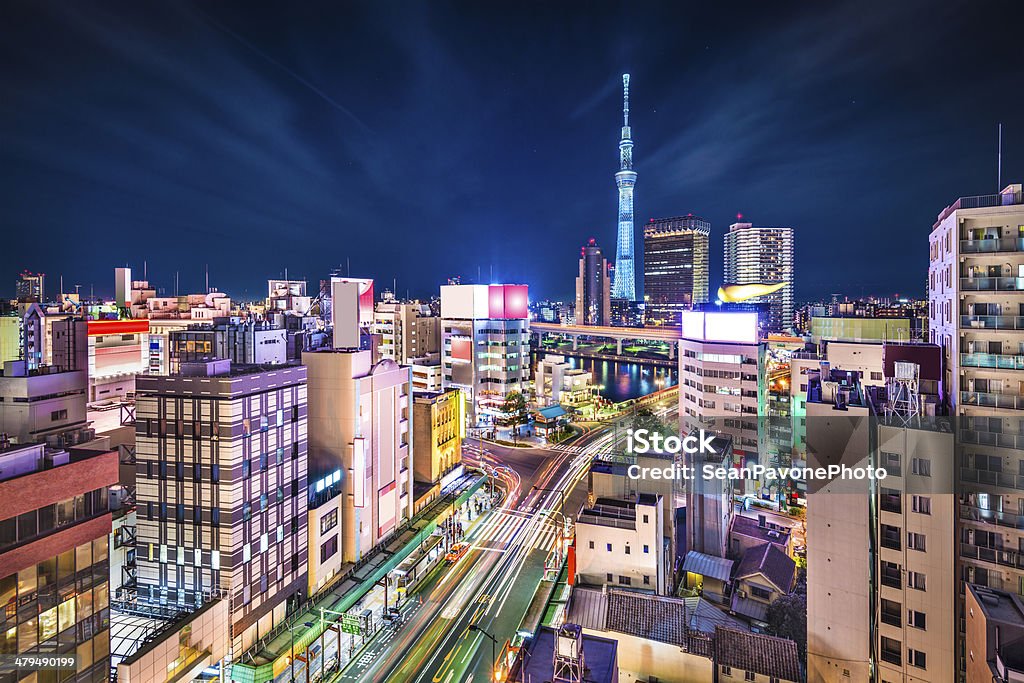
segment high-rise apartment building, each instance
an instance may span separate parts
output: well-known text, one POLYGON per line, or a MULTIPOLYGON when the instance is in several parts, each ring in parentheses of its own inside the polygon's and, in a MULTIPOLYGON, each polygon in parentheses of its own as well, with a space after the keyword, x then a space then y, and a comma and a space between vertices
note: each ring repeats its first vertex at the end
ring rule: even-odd
POLYGON ((401 365, 409 365, 411 360, 438 353, 440 349, 440 318, 432 315, 428 306, 417 302, 407 303, 392 301, 382 301, 377 304, 374 311, 373 332, 381 336, 377 349, 381 358, 393 360, 401 365))
POLYGON ((412 516, 413 399, 410 368, 385 359, 374 364, 372 351, 324 348, 302 353, 302 362, 308 372, 309 406, 309 468, 310 590, 323 586, 344 564, 358 562, 412 516))
POLYGON ((786 283, 782 288, 772 293, 746 300, 752 303, 766 303, 770 304, 768 330, 772 332, 786 332, 794 327, 794 230, 790 227, 756 226, 749 223, 733 223, 725 237, 724 280, 729 285, 770 284, 786 283))
POLYGON ((610 281, 608 263, 595 239, 591 238, 586 245, 581 248, 576 286, 575 312, 577 325, 611 325, 610 281))
MULTIPOLYGON (((929 337, 944 350, 946 399, 957 418, 956 489, 961 504, 957 528, 960 581, 1024 596, 1024 243, 1024 190, 1016 183, 993 195, 960 198, 940 213, 929 235, 929 337)), ((969 664, 961 657, 959 670, 964 671, 969 664)), ((964 620, 962 599, 958 620, 964 620)))
POLYGON ((528 291, 526 285, 446 285, 441 287, 442 352, 442 386, 461 388, 467 403, 467 413, 472 423, 488 422, 502 415, 501 409, 508 393, 523 391, 530 375, 529 323, 527 305, 528 291))
POLYGON ((283 620, 289 603, 307 595, 307 434, 306 367, 284 366, 272 370, 232 365, 227 359, 183 364, 179 374, 164 376, 141 375, 137 378, 136 405, 137 564, 140 601, 191 609, 213 595, 227 595, 231 605, 231 640, 235 652, 245 649, 283 620))
POLYGON ((615 175, 618 198, 617 246, 612 294, 613 298, 626 302, 636 301, 636 291, 634 253, 634 218, 633 195, 637 174, 633 169, 633 144, 629 122, 629 74, 623 74, 623 123, 619 145, 620 157, 620 168, 615 175))
POLYGON ((708 302, 709 273, 708 268, 710 223, 693 215, 679 217, 652 219, 644 226, 644 291, 646 324, 679 326, 681 311, 690 309, 694 304, 708 302))
POLYGON ((109 680, 110 629, 108 536, 112 525, 107 503, 108 489, 118 482, 118 457, 115 451, 75 449, 52 449, 40 444, 14 446, 4 443, 0 449, 0 603, 3 607, 0 649, 8 665, 14 655, 41 656, 77 655, 76 666, 41 673, 22 669, 20 678, 8 670, 3 679, 100 682, 109 680))

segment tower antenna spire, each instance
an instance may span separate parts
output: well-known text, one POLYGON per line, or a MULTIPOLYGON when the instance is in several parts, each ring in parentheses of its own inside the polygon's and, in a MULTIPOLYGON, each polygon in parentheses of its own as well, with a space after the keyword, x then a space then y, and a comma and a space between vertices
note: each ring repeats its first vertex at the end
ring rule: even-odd
POLYGON ((629 87, 630 75, 627 73, 622 75, 623 81, 623 114, 624 119, 623 128, 624 126, 623 138, 627 137, 625 130, 629 125, 629 87))

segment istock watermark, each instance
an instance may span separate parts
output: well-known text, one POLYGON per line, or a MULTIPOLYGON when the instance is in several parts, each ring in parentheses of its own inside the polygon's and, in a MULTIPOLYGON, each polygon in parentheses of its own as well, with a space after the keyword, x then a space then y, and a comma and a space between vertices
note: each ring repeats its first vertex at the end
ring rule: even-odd
POLYGON ((713 443, 715 435, 702 429, 696 434, 692 434, 685 437, 671 436, 666 436, 659 432, 643 429, 628 429, 627 434, 627 447, 630 452, 644 454, 651 452, 655 452, 676 454, 682 452, 689 454, 710 454, 716 452, 713 443))

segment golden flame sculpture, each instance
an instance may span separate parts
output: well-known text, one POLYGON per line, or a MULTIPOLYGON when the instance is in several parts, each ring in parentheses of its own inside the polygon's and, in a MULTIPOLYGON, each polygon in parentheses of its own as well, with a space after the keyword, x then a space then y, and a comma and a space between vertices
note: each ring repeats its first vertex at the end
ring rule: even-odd
POLYGON ((775 292, 783 288, 788 283, 782 282, 783 283, 765 284, 726 285, 719 288, 717 292, 717 298, 724 303, 739 303, 753 298, 767 295, 775 292))

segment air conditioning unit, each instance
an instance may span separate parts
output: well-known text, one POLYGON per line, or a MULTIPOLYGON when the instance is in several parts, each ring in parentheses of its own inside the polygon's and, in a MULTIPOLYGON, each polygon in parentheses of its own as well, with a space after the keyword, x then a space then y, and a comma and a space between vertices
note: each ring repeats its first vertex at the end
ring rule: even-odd
POLYGON ((748 597, 747 596, 747 592, 744 590, 737 590, 736 593, 737 597, 744 598, 748 597))

